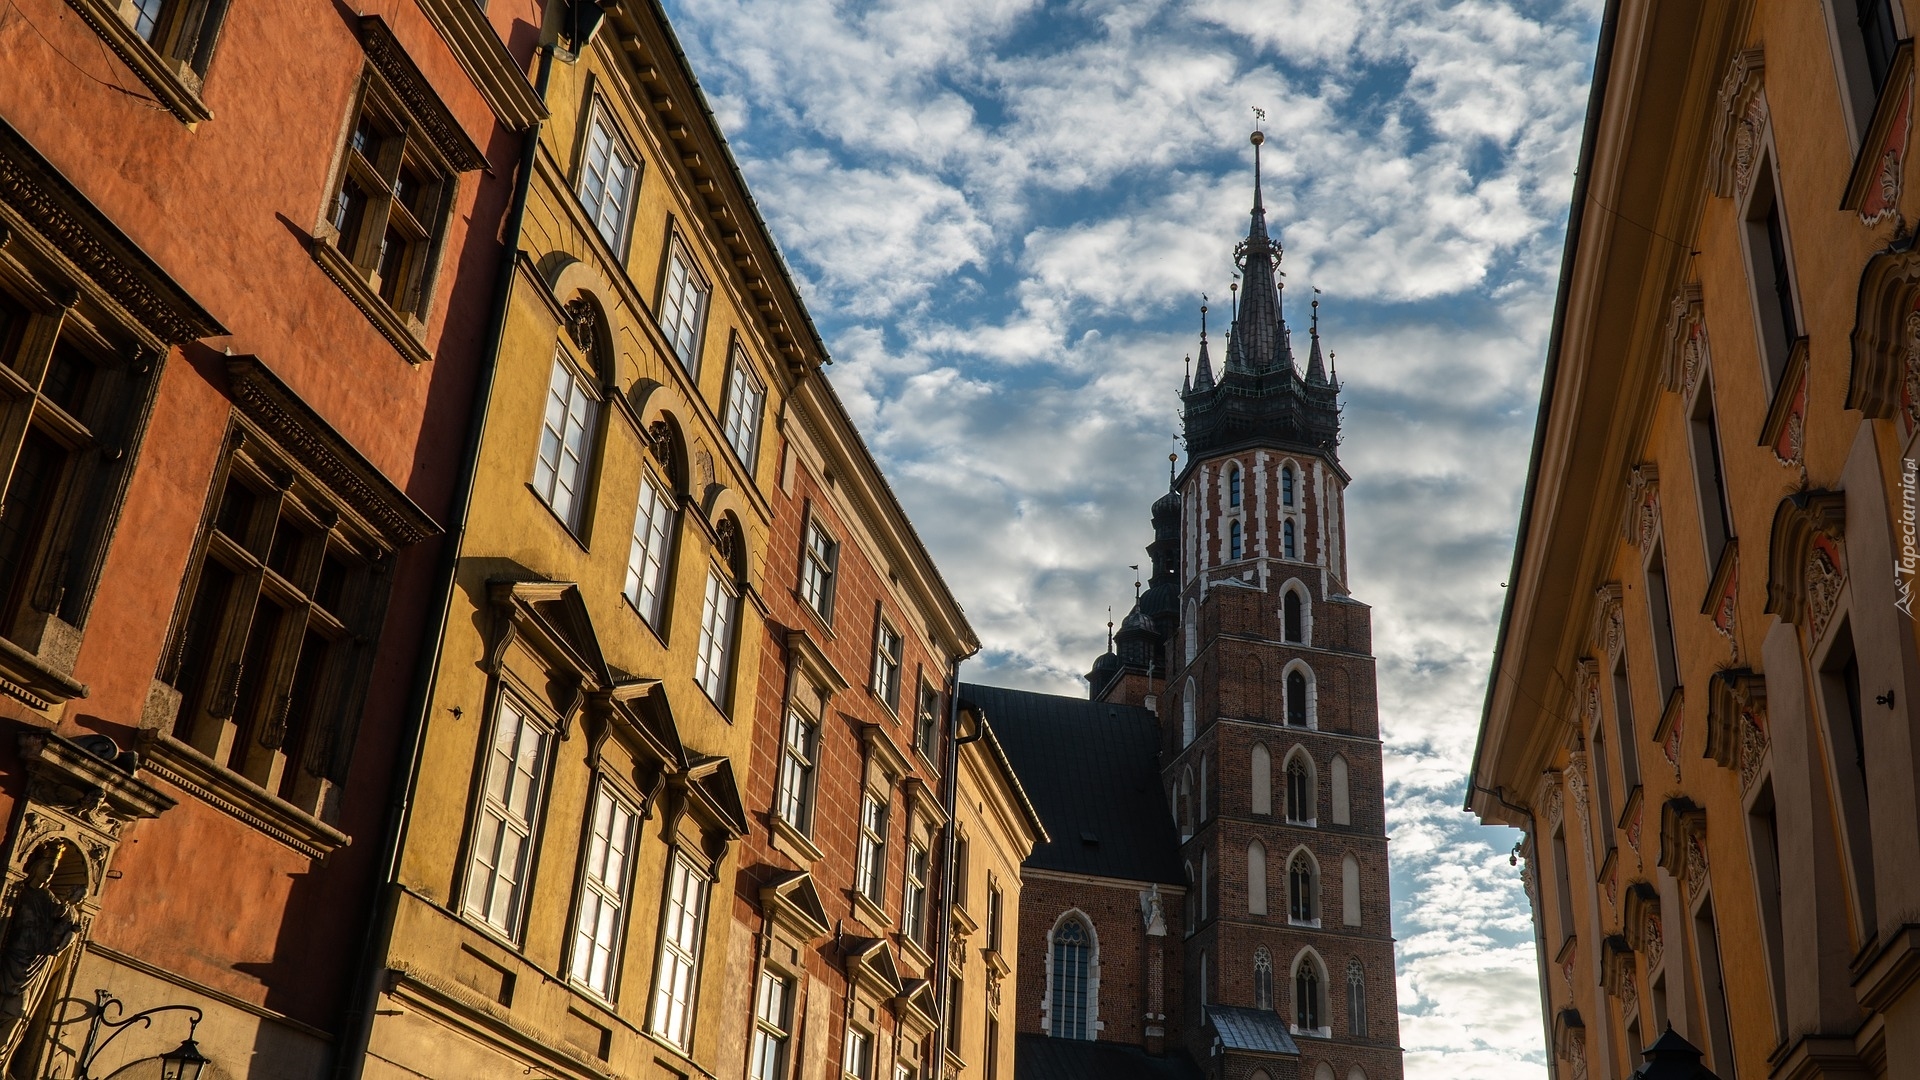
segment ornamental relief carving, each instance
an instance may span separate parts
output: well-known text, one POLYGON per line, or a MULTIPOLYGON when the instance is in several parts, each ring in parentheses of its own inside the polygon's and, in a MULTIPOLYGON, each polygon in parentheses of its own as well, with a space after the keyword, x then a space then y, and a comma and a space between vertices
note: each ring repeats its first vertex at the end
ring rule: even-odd
POLYGON ((1636 966, 1632 954, 1623 955, 1618 961, 1622 970, 1619 975, 1620 996, 1623 1014, 1629 1018, 1637 1017, 1639 1010, 1637 978, 1636 966))
POLYGON ((1565 775, 1568 790, 1572 797, 1583 833, 1589 830, 1589 808, 1586 770, 1589 756, 1583 751, 1574 751, 1569 755, 1568 768, 1565 775))
POLYGON ((1644 916, 1642 938, 1648 958, 1649 970, 1658 968, 1662 960, 1664 947, 1660 915, 1653 911, 1648 911, 1644 916))
POLYGON ((1663 372, 1666 389, 1682 393, 1684 401, 1691 402, 1702 370, 1709 361, 1710 354, 1704 321, 1701 287, 1696 281, 1683 284, 1671 303, 1663 372))
POLYGON ((1762 48, 1756 47, 1741 52, 1733 58, 1718 95, 1718 112, 1714 119, 1709 152, 1710 183, 1714 194, 1721 197, 1743 198, 1750 185, 1753 167, 1761 156, 1769 115, 1762 82, 1764 55, 1762 48))
POLYGON ((1808 608, 1810 639, 1815 642, 1822 640, 1844 584, 1844 576, 1840 567, 1837 547, 1830 538, 1817 537, 1806 561, 1805 573, 1808 608))
POLYGON ((1656 465, 1649 462, 1636 465, 1630 471, 1626 490, 1627 508, 1623 520, 1623 529, 1627 542, 1645 550, 1659 530, 1658 470, 1656 465))
POLYGON ((1622 608, 1623 589, 1618 582, 1609 582, 1596 588, 1596 607, 1594 639, 1607 657, 1609 669, 1617 664, 1624 641, 1624 630, 1622 608))
POLYGON ((1900 409, 1905 435, 1909 437, 1920 425, 1920 299, 1916 299, 1916 309, 1908 312, 1905 322, 1902 383, 1900 393, 1900 409))

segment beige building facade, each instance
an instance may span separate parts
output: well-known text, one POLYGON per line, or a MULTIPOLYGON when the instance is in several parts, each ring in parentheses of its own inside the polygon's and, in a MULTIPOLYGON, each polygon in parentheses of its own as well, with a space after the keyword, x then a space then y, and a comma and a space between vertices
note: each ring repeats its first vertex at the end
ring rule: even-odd
POLYGON ((1468 797, 1469 810, 1526 832, 1517 852, 1533 907, 1551 1064, 1557 1077, 1624 1077, 1669 1024, 1720 1078, 1920 1076, 1920 665, 1913 624, 1915 437, 1920 425, 1920 257, 1913 250, 1911 9, 1895 0, 1840 3, 1712 2, 1692 7, 1626 0, 1607 7, 1519 538, 1468 797))

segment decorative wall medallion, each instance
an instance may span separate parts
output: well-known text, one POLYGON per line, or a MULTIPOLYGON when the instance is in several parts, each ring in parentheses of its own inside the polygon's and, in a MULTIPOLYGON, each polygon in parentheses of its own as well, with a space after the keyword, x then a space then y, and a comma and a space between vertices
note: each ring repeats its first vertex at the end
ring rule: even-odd
POLYGON ((694 474, 700 486, 700 491, 704 492, 716 483, 716 475, 713 454, 703 442, 696 442, 693 457, 694 474))
POLYGON ((1837 545, 1831 537, 1824 535, 1815 536, 1808 555, 1805 572, 1811 641, 1818 642, 1822 639, 1844 583, 1841 561, 1837 545))
POLYGON ((1559 827, 1563 821, 1563 801, 1560 786, 1556 783, 1549 783, 1546 802, 1548 819, 1552 827, 1559 827))
POLYGON ((1604 882, 1605 890, 1610 908, 1617 908, 1617 867, 1610 867, 1604 882))
POLYGON ((1655 911, 1649 911, 1645 914, 1642 937, 1648 958, 1648 969, 1658 968, 1662 959, 1664 946, 1660 916, 1655 911))
POLYGON ((1622 519, 1624 539, 1629 543, 1644 549, 1659 529, 1658 478, 1657 466, 1650 462, 1635 465, 1629 472, 1626 489, 1626 511, 1622 519))
POLYGON ((1762 85, 1764 53, 1757 47, 1740 52, 1733 60, 1719 92, 1719 109, 1714 119, 1709 156, 1710 180, 1713 192, 1720 197, 1743 197, 1750 182, 1753 165, 1759 156, 1767 125, 1768 110, 1762 85))
POLYGON ((1623 1015, 1630 1019, 1636 1017, 1639 1010, 1637 976, 1634 954, 1628 953, 1621 956, 1617 962, 1622 969, 1618 976, 1619 994, 1621 1001, 1623 1015))
POLYGON ((1726 579, 1721 588, 1718 600, 1713 609, 1713 623, 1715 628, 1723 637, 1729 649, 1729 659, 1736 663, 1740 658, 1736 630, 1736 622, 1738 591, 1738 549, 1730 556, 1732 563, 1727 569, 1726 579))
POLYGON ((1637 801, 1629 820, 1625 831, 1627 840, 1636 854, 1640 854, 1640 843, 1642 827, 1642 810, 1637 801))
POLYGON ((1576 1029, 1571 1035, 1569 1041, 1571 1053, 1569 1060, 1570 1070, 1573 1080, 1586 1080, 1588 1069, 1586 1053, 1586 1038, 1583 1029, 1576 1029))
POLYGON ((1676 780, 1680 780, 1681 774, 1680 759, 1684 728, 1684 708, 1676 708, 1671 727, 1661 743, 1662 752, 1673 771, 1676 780))
POLYGON ((1563 978, 1570 990, 1573 984, 1573 976, 1576 965, 1578 946, 1578 938, 1569 938, 1568 944, 1561 959, 1560 966, 1563 978))
POLYGON ((1607 656, 1609 669, 1617 664, 1624 639, 1623 620, 1621 605, 1623 590, 1618 582, 1609 582, 1596 589, 1596 608, 1594 637, 1607 656))

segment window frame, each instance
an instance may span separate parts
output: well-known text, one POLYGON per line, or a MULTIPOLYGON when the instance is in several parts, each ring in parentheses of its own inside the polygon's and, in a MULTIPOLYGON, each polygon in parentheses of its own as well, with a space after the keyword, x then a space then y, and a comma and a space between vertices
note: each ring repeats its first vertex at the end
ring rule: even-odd
POLYGON ((635 506, 635 516, 622 595, 647 626, 664 639, 668 626, 668 605, 680 520, 679 501, 669 486, 661 483, 654 477, 651 465, 644 467, 640 490, 635 506), (654 509, 666 519, 659 530, 660 550, 656 556, 652 549, 655 523, 651 516, 642 516, 648 505, 648 495, 653 497, 654 509), (653 563, 656 579, 650 604, 644 604, 647 584, 644 571, 649 561, 653 563), (644 540, 641 531, 643 519, 648 527, 644 540))
POLYGON ((877 609, 875 628, 873 662, 869 688, 889 711, 897 715, 905 654, 905 638, 886 617, 883 610, 877 609), (889 640, 892 646, 888 649, 889 640))
POLYGON ((749 1080, 782 1080, 787 1074, 792 1043, 796 980, 782 972, 763 964, 756 988, 754 1011, 754 1024, 748 1074, 749 1080), (769 987, 778 987, 777 1016, 768 1017, 769 987), (772 1047, 769 1061, 768 1047, 772 1047))
POLYGON ((703 603, 694 677, 695 683, 719 710, 730 717, 731 688, 734 672, 743 590, 729 571, 716 564, 709 567, 703 603), (716 589, 721 598, 716 602, 716 589), (716 616, 719 624, 716 632, 716 616))
POLYGON ((765 380, 761 378, 744 346, 736 341, 732 348, 721 419, 723 436, 741 463, 746 476, 750 481, 757 473, 762 428, 764 423, 767 392, 765 380), (752 413, 750 423, 737 423, 743 383, 746 387, 752 413), (742 432, 748 444, 743 447, 735 438, 742 432))
POLYGON ((908 842, 903 865, 903 897, 901 911, 901 933, 908 940, 924 948, 928 945, 929 910, 931 871, 932 866, 929 847, 916 838, 908 842))
MULTIPOLYGON (((555 724, 534 705, 532 696, 522 687, 509 685, 505 679, 493 692, 481 769, 477 778, 467 848, 464 859, 458 912, 465 920, 517 947, 524 938, 526 913, 538 862, 537 851, 542 834, 546 797, 550 787, 555 724), (525 817, 514 831, 521 836, 519 877, 515 881, 515 894, 509 898, 506 926, 492 920, 491 884, 485 905, 476 907, 473 893, 476 873, 481 864, 482 820, 499 800, 494 797, 492 780, 503 720, 510 710, 518 720, 521 736, 531 732, 538 740, 536 768, 529 775, 525 817)), ((522 739, 516 739, 511 760, 516 767, 522 756, 522 739)), ((499 850, 487 870, 498 884, 499 850)), ((501 804, 507 814, 513 813, 510 804, 501 804)), ((509 819, 502 813, 499 824, 506 825, 509 819)))
POLYGON ((711 281, 692 254, 692 249, 676 228, 670 228, 662 260, 662 268, 656 313, 658 323, 669 344, 669 350, 690 379, 698 381, 712 292, 711 281), (692 310, 688 311, 684 297, 673 299, 676 282, 675 263, 685 269, 684 284, 693 288, 697 298, 692 310), (669 322, 669 304, 672 316, 669 322))
POLYGON ((567 974, 569 982, 610 1003, 617 1001, 636 869, 640 813, 634 800, 614 784, 604 772, 594 778, 583 827, 575 908, 570 926, 567 974), (603 800, 609 808, 609 825, 615 814, 625 813, 625 835, 618 881, 609 884, 603 873, 597 875, 592 863, 599 827, 600 810, 603 800), (586 976, 581 973, 583 932, 587 933, 587 964, 591 964, 592 950, 601 945, 596 932, 586 932, 585 920, 591 901, 602 901, 615 912, 610 941, 605 946, 607 962, 603 986, 592 979, 590 966, 586 976))
POLYGON ((927 678, 924 666, 920 671, 916 701, 915 726, 913 737, 913 748, 936 776, 941 771, 938 756, 941 717, 943 712, 941 706, 941 694, 937 685, 927 678))
POLYGON ((809 610, 830 628, 833 622, 835 596, 838 582, 837 569, 840 543, 809 504, 802 536, 800 555, 800 597, 809 610), (815 552, 815 539, 824 541, 824 550, 815 552))
POLYGON ((780 756, 781 760, 776 782, 774 811, 776 818, 805 836, 811 838, 816 808, 820 737, 820 724, 797 706, 789 705, 782 726, 780 756), (806 751, 803 755, 794 744, 795 724, 801 725, 806 751), (800 820, 796 820, 787 813, 790 798, 800 820), (796 792, 790 790, 790 780, 800 789, 796 792))
POLYGON ((527 482, 531 491, 573 537, 584 545, 590 523, 589 509, 595 484, 604 396, 599 380, 578 362, 565 342, 556 343, 552 372, 542 401, 541 426, 532 478, 527 482), (582 436, 573 479, 577 487, 568 489, 570 500, 565 508, 555 505, 555 490, 561 482, 561 465, 568 450, 567 435, 572 429, 576 396, 588 406, 581 427, 582 436), (563 374, 568 380, 569 395, 562 402, 561 429, 554 430, 552 408, 557 395, 556 384, 563 374), (560 457, 549 467, 546 455, 549 437, 555 440, 560 457), (553 473, 544 487, 540 474, 550 467, 553 473))
POLYGON ((706 869, 676 844, 668 860, 657 945, 653 993, 649 1008, 646 1030, 671 1046, 684 1052, 692 1049, 697 1022, 707 918, 711 901, 711 882, 706 869), (676 1000, 668 964, 675 964, 675 973, 685 972, 685 1000, 676 1000), (697 911, 689 919, 683 914, 689 908, 688 893, 697 896, 697 911), (673 925, 678 907, 683 925, 678 931, 673 925), (691 938, 691 946, 678 939, 682 937, 691 938), (691 921, 691 933, 686 932, 685 923, 691 921), (681 1010, 677 1016, 671 1011, 675 1005, 681 1010))
POLYGON ((1797 341, 1807 333, 1800 293, 1791 227, 1787 219, 1770 121, 1758 142, 1750 181, 1739 209, 1740 235, 1762 379, 1769 401, 1782 390, 1797 341), (1778 280, 1784 271, 1785 282, 1778 280))
POLYGON ((608 99, 596 90, 590 90, 586 121, 582 125, 576 156, 572 188, 576 199, 592 225, 592 231, 605 243, 617 263, 623 263, 630 247, 638 196, 644 174, 644 160, 620 124, 608 99), (615 236, 607 236, 602 219, 606 207, 604 181, 601 190, 601 199, 597 205, 588 202, 587 186, 592 174, 591 158, 595 136, 601 129, 607 133, 610 162, 622 154, 630 171, 627 184, 618 213, 615 236))
POLYGON ((855 892, 884 912, 888 867, 888 844, 891 819, 891 794, 880 792, 869 786, 863 789, 856 826, 855 892))

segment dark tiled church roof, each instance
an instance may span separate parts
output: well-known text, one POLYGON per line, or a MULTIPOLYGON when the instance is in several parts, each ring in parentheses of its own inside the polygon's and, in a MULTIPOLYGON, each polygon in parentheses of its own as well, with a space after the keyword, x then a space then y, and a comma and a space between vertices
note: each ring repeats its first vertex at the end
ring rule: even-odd
POLYGON ((1035 868, 1141 881, 1185 885, 1178 857, 1178 840, 1160 780, 1157 724, 1154 715, 1143 708, 974 684, 962 684, 962 697, 982 708, 1052 839, 1038 846, 1024 864, 1035 868))
POLYGON ((1015 1045, 1015 1080, 1202 1080, 1202 1072, 1182 1049, 1172 1048, 1163 1056, 1152 1056, 1139 1047, 1110 1042, 1055 1038, 1037 1034, 1019 1034, 1015 1045))
POLYGON ((1228 1050, 1260 1053, 1297 1055, 1299 1051, 1284 1020, 1272 1010, 1214 1005, 1207 1008, 1208 1016, 1224 1047, 1228 1050))

